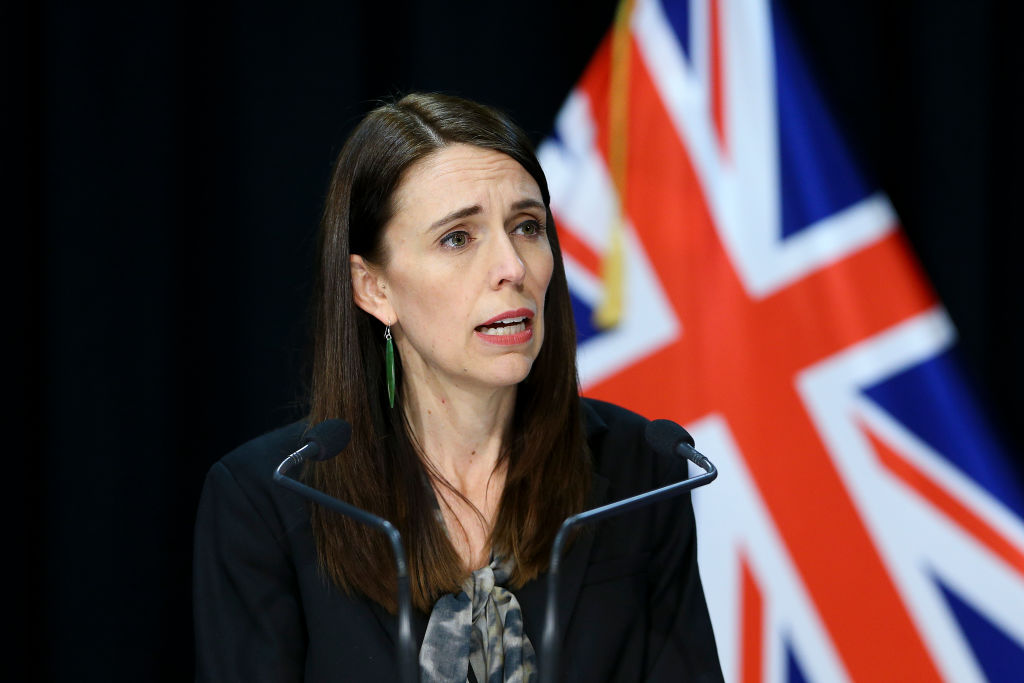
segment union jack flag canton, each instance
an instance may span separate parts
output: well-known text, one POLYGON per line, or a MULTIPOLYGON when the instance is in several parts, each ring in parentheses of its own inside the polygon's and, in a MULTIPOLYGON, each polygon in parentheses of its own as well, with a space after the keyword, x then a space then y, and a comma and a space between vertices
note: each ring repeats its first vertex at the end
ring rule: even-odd
POLYGON ((628 93, 611 92, 612 39, 604 42, 560 112, 553 133, 538 149, 549 183, 577 320, 583 393, 685 424, 722 474, 714 485, 693 494, 699 526, 699 564, 727 681, 1024 681, 1024 495, 1001 448, 967 388, 952 353, 957 333, 912 257, 889 201, 860 173, 823 104, 779 4, 760 0, 637 0, 628 19, 628 93), (621 314, 616 324, 599 326, 592 321, 610 283, 601 269, 614 229, 622 236, 621 314), (618 196, 608 160, 610 125, 627 135, 624 198, 618 196), (610 97, 627 96, 625 115, 610 123, 610 97))

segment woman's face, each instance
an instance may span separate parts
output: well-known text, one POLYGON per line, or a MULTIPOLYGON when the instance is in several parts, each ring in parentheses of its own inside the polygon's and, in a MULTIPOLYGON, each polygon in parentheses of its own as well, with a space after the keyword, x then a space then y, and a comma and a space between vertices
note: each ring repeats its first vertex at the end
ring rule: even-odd
POLYGON ((359 256, 353 256, 353 282, 358 305, 391 326, 407 382, 420 382, 444 390, 444 385, 506 387, 525 380, 542 345, 544 330, 543 312, 546 292, 552 274, 553 258, 546 232, 546 212, 538 185, 518 162, 501 153, 463 144, 450 145, 411 166, 406 172, 394 196, 395 212, 384 233, 385 266, 378 268, 364 264, 359 256))

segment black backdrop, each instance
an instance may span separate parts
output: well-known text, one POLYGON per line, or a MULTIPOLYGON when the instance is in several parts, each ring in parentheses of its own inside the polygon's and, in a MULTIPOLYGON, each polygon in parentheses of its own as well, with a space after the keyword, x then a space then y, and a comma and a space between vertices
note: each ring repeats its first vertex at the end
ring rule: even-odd
MULTIPOLYGON (((378 98, 411 89, 441 89, 505 107, 539 140, 610 23, 615 3, 523 2, 508 4, 400 2, 227 3, 210 7, 190 2, 107 3, 86 8, 65 0, 45 0, 32 7, 0 8, 4 74, 9 245, 7 255, 13 404, 6 503, 18 551, 5 554, 18 576, 7 587, 17 608, 10 616, 24 637, 12 663, 28 664, 41 680, 181 680, 191 677, 190 554, 192 517, 206 468, 233 445, 300 415, 311 247, 329 167, 349 128, 378 98)), ((1016 454, 1024 440, 1020 424, 1024 316, 1018 300, 1022 137, 1020 19, 996 3, 787 1, 816 72, 865 169, 890 193, 918 255, 960 330, 963 355, 973 381, 1016 454)))

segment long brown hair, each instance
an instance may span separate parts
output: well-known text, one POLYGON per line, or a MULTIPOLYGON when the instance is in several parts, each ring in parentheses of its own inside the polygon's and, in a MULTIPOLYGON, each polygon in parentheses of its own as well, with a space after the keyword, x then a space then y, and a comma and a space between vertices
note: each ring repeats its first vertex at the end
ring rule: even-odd
MULTIPOLYGON (((447 95, 413 94, 372 110, 354 130, 340 154, 332 174, 319 236, 319 271, 314 298, 314 338, 310 424, 336 416, 351 422, 353 437, 346 451, 336 458, 310 466, 307 475, 315 487, 392 521, 402 534, 408 553, 414 604, 426 612, 442 593, 457 590, 466 572, 439 519, 426 468, 404 414, 399 390, 394 408, 389 407, 384 376, 384 327, 354 304, 348 257, 354 253, 375 264, 384 260, 383 232, 393 213, 393 196, 409 166, 452 143, 464 143, 504 153, 518 162, 537 181, 546 207, 550 203, 546 179, 526 134, 503 113, 478 103, 447 95)), ((562 519, 583 509, 590 481, 590 461, 581 420, 575 359, 575 327, 557 233, 549 209, 547 213, 547 234, 555 261, 544 309, 545 340, 528 376, 518 387, 512 426, 500 457, 508 465, 505 486, 490 541, 495 552, 516 561, 510 584, 517 588, 546 568, 551 545, 562 519)), ((380 533, 314 505, 311 519, 320 561, 327 574, 343 589, 362 593, 393 611, 395 607, 395 577, 390 548, 380 533)), ((397 383, 401 384, 401 363, 396 361, 397 383)))

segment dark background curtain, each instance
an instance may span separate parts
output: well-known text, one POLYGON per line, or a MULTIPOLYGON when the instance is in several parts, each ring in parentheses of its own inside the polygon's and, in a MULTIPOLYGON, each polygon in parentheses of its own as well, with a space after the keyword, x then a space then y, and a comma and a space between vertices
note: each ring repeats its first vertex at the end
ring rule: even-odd
MULTIPOLYGON (((193 514, 205 472, 215 459, 245 440, 302 415, 307 306, 315 230, 330 166, 352 125, 380 98, 410 90, 445 90, 485 101, 510 111, 539 141, 612 20, 614 2, 355 2, 206 4, 185 2, 87 3, 47 1, 0 8, 7 149, 4 153, 12 243, 6 251, 13 384, 6 502, 17 550, 4 554, 16 577, 7 587, 19 640, 8 671, 24 665, 41 680, 185 680, 192 676, 190 573, 193 514)), ((1013 453, 1021 454, 1024 317, 1019 300, 1021 239, 1016 206, 1022 183, 1020 23, 1007 3, 916 0, 908 3, 786 1, 815 71, 864 168, 890 194, 915 249, 957 326, 966 368, 1013 453)))

